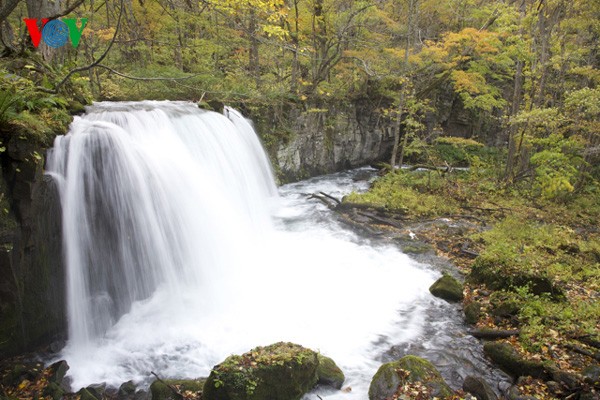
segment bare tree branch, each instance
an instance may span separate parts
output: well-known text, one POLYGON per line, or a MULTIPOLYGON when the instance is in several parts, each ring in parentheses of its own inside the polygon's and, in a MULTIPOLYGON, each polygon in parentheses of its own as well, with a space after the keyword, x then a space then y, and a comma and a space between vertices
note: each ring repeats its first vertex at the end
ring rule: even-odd
POLYGON ((90 64, 86 66, 73 69, 56 85, 54 89, 54 93, 57 93, 59 89, 63 86, 72 75, 76 73, 86 71, 96 66, 101 63, 103 59, 107 56, 114 43, 116 39, 120 29, 121 21, 124 9, 124 1, 122 0, 120 2, 120 10, 114 34, 108 46, 104 52, 100 57, 90 64))
POLYGON ((4 21, 12 12, 20 2, 22 0, 7 0, 5 4, 0 9, 0 23, 4 21))
POLYGON ((142 81, 173 81, 184 80, 192 78, 201 75, 197 74, 181 77, 138 77, 125 74, 118 71, 103 64, 97 64, 96 67, 102 68, 107 70, 114 74, 127 79, 142 81))
POLYGON ((84 2, 86 0, 76 0, 73 4, 64 10, 54 15, 47 17, 50 20, 56 19, 60 17, 64 16, 72 12, 84 2))

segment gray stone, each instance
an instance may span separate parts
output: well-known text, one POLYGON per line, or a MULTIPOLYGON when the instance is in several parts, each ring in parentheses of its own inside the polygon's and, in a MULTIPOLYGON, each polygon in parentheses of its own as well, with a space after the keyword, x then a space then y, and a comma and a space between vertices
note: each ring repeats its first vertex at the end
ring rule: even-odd
POLYGON ((471 376, 467 376, 463 383, 463 390, 473 395, 479 400, 496 400, 499 399, 491 387, 483 378, 479 377, 471 376))

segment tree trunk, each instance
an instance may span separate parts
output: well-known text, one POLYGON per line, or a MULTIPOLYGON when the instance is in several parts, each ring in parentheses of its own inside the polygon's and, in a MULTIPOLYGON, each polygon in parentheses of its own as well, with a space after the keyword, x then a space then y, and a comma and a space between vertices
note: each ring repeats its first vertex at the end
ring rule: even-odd
POLYGON ((255 10, 251 8, 249 18, 250 18, 249 23, 250 45, 249 54, 249 70, 251 74, 255 80, 256 88, 260 88, 260 81, 259 58, 259 48, 258 50, 259 43, 256 37, 257 34, 258 24, 257 18, 255 10))
MULTIPOLYGON (((41 19, 60 14, 62 8, 63 0, 26 0, 27 11, 29 18, 37 18, 40 22, 38 23, 41 32, 41 19)), ((65 52, 62 48, 53 48, 45 44, 43 40, 41 40, 37 49, 40 53, 45 61, 51 61, 56 58, 60 54, 65 52)))
MULTIPOLYGON (((400 133, 401 121, 404 105, 407 77, 403 76, 403 80, 400 89, 400 96, 396 113, 396 119, 394 129, 394 144, 390 163, 393 169, 395 167, 398 151, 400 147, 400 133)), ((412 23, 414 23, 418 0, 408 0, 408 9, 407 32, 405 44, 404 64, 402 68, 406 74, 408 66, 409 57, 412 39, 416 30, 412 23)), ((407 144, 408 138, 407 133, 405 132, 402 146, 400 150, 400 167, 403 161, 405 148, 407 144)))
MULTIPOLYGON (((513 117, 520 111, 520 106, 522 98, 523 82, 523 61, 519 59, 516 64, 516 69, 514 81, 512 103, 510 116, 513 117)), ((505 180, 507 181, 511 180, 513 176, 516 153, 516 141, 517 127, 511 125, 508 129, 508 150, 505 173, 505 180)), ((520 4, 520 15, 519 24, 521 27, 519 31, 519 36, 523 37, 522 19, 524 19, 526 11, 525 0, 522 0, 520 4)))

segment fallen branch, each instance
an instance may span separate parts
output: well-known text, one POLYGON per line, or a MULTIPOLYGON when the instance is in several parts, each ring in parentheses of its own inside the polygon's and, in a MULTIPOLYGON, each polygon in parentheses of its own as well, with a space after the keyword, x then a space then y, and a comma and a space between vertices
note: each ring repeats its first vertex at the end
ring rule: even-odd
POLYGON ((335 210, 337 204, 333 204, 330 200, 329 196, 324 196, 320 194, 314 193, 310 195, 309 195, 308 199, 317 199, 327 206, 330 210, 335 210))
POLYGON ((102 55, 97 59, 90 64, 86 66, 76 68, 70 71, 59 83, 55 85, 54 90, 50 90, 43 88, 38 88, 43 91, 56 94, 59 90, 69 79, 73 74, 80 72, 86 71, 97 66, 105 58, 115 42, 117 36, 119 32, 123 13, 124 11, 124 4, 123 0, 121 0, 120 5, 120 9, 114 34, 109 44, 102 55))
POLYGON ((462 253, 472 258, 477 258, 479 255, 479 253, 473 251, 468 248, 468 242, 465 242, 461 247, 461 253, 462 253))
POLYGON ((480 339, 489 339, 491 340, 511 337, 520 335, 520 330, 504 330, 482 329, 478 329, 474 330, 469 330, 468 333, 473 336, 480 339))
POLYGON ((174 386, 169 384, 160 378, 155 372, 151 371, 151 374, 155 376, 157 380, 166 386, 172 391, 176 398, 180 399, 184 399, 184 397, 178 389, 174 386))
POLYGON ((184 80, 192 78, 201 75, 197 74, 181 77, 138 77, 125 74, 111 68, 103 64, 98 64, 95 66, 105 69, 114 74, 127 79, 142 81, 173 81, 184 80))
POLYGON ((580 342, 600 350, 600 341, 593 339, 592 339, 591 335, 582 335, 578 336, 570 336, 574 339, 580 342))
POLYGON ((387 218, 380 217, 364 211, 356 211, 356 214, 370 219, 378 223, 391 226, 399 229, 403 229, 403 227, 399 224, 394 221, 387 218))
POLYGON ((450 172, 454 169, 453 168, 447 164, 443 167, 439 167, 431 165, 419 164, 411 166, 407 169, 410 171, 414 171, 418 169, 423 169, 437 171, 446 172, 450 172))
POLYGON ((564 347, 575 352, 592 358, 596 360, 596 361, 600 361, 600 354, 598 353, 592 353, 592 352, 575 345, 567 344, 566 344, 562 346, 564 347))
POLYGON ((326 193, 321 191, 320 194, 332 200, 337 204, 341 204, 341 201, 338 199, 326 193))

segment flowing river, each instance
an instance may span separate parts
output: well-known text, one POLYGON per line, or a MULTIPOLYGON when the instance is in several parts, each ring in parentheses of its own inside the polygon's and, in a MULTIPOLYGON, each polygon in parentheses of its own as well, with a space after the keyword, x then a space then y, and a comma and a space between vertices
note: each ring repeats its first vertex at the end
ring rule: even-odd
POLYGON ((61 194, 68 289, 69 340, 60 357, 68 360, 74 390, 100 381, 116 387, 129 379, 146 386, 153 378, 152 371, 163 377, 192 378, 207 376, 212 367, 230 355, 243 353, 254 347, 281 341, 295 342, 333 358, 345 372, 350 393, 322 390, 305 396, 309 399, 366 399, 370 379, 381 364, 409 353, 424 356, 438 366, 452 387, 458 388, 467 374, 477 374, 497 383, 505 378, 485 362, 478 342, 466 334, 459 308, 432 297, 427 288, 441 275, 436 262, 416 262, 384 239, 366 239, 339 223, 331 211, 307 195, 322 191, 339 198, 353 190, 366 190, 369 182, 353 178, 370 173, 365 169, 320 177, 276 188, 268 160, 249 122, 233 109, 226 108, 225 115, 203 111, 188 102, 144 102, 130 103, 97 103, 75 120, 68 135, 57 138, 49 159, 48 171, 58 182, 61 194))

